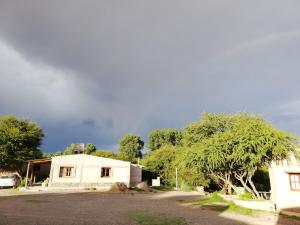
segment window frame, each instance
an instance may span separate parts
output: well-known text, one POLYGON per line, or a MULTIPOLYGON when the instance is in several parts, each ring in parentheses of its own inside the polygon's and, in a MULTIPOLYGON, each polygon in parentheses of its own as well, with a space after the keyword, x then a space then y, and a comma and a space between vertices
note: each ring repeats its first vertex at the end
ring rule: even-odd
POLYGON ((73 166, 60 166, 59 171, 59 178, 71 178, 75 177, 75 167, 73 166), (72 174, 72 169, 74 170, 72 174), (68 170, 68 169, 70 169, 69 173, 68 170), (62 172, 60 171, 63 170, 62 172), (68 174, 70 175, 67 175, 68 174))
POLYGON ((292 191, 300 191, 300 173, 288 173, 289 177, 290 189, 292 191), (292 180, 293 175, 294 176, 297 176, 298 177, 298 181, 296 181, 292 180), (295 184, 299 184, 298 185, 299 188, 294 188, 293 185, 294 183, 296 187, 297 185, 295 184))
POLYGON ((100 177, 103 178, 111 178, 112 176, 112 168, 110 167, 101 167, 101 172, 100 177), (103 174, 103 169, 104 170, 108 170, 109 174, 107 177, 107 171, 104 172, 106 174, 103 174))

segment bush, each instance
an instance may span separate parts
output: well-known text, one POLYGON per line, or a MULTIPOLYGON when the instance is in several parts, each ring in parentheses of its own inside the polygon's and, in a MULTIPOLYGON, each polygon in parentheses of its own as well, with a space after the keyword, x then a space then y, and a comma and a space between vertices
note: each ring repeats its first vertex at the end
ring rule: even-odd
POLYGON ((267 166, 256 171, 252 179, 258 191, 266 192, 270 191, 270 182, 268 169, 267 166))
POLYGON ((252 200, 253 198, 252 194, 250 192, 246 192, 243 194, 239 195, 239 199, 244 200, 252 200))
POLYGON ((147 170, 145 169, 143 169, 142 172, 142 177, 143 181, 147 183, 148 185, 152 185, 152 179, 156 179, 158 175, 158 174, 155 173, 147 170))
POLYGON ((180 186, 180 190, 182 191, 189 192, 194 190, 194 187, 183 181, 182 181, 180 186))
POLYGON ((25 186, 26 178, 20 177, 20 181, 19 185, 20 187, 24 187, 25 186))

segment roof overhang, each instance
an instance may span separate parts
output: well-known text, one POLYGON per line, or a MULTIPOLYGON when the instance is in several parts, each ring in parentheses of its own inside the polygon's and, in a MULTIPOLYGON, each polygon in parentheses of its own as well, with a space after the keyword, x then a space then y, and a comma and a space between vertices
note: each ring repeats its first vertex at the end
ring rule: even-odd
POLYGON ((34 159, 32 160, 28 160, 27 162, 31 164, 44 164, 51 163, 51 159, 34 159))

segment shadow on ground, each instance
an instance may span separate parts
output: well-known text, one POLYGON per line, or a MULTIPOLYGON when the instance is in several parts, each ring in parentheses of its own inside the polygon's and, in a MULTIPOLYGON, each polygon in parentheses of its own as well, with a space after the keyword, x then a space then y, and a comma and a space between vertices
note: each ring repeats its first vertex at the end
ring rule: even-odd
POLYGON ((296 225, 300 224, 300 207, 295 207, 291 208, 286 208, 284 209, 280 212, 279 213, 277 224, 278 225, 286 224, 287 225, 296 225))
MULTIPOLYGON (((0 225, 98 225, 133 225, 137 224, 146 225, 171 225, 168 221, 173 221, 172 225, 176 225, 176 220, 181 222, 177 224, 204 225, 234 225, 253 224, 250 217, 237 216, 224 213, 225 208, 214 209, 205 207, 191 207, 182 205, 181 200, 191 199, 200 197, 194 195, 190 196, 186 195, 180 196, 167 196, 161 197, 159 193, 107 193, 91 192, 89 193, 63 194, 41 194, 0 197, 0 225), (139 218, 127 215, 132 212, 137 213, 139 218), (158 223, 162 221, 161 215, 166 223, 158 223)), ((279 218, 278 224, 300 224, 300 223, 290 223, 291 218, 279 218)))
MULTIPOLYGON (((151 193, 143 194, 139 193, 121 194, 101 193, 95 192, 93 193, 61 194, 49 194, 29 195, 5 197, 0 197, 0 224, 3 225, 68 225, 94 225, 98 224, 109 225, 129 225, 140 224, 127 216, 128 212, 135 212, 150 213, 156 215, 164 215, 170 218, 183 218, 187 224, 227 225, 246 224, 232 219, 220 217, 220 212, 205 209, 182 207, 177 200, 179 197, 162 198, 160 199, 154 198, 156 194, 151 193)), ((153 221, 149 221, 143 224, 154 225, 153 221)))

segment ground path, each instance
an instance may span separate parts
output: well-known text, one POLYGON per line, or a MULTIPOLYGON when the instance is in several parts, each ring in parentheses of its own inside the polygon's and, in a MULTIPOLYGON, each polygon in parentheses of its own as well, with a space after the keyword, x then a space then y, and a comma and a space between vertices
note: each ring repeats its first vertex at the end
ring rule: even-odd
POLYGON ((294 220, 284 217, 277 218, 275 215, 269 214, 259 217, 250 217, 223 212, 219 212, 180 204, 185 200, 199 197, 197 193, 164 192, 160 193, 128 193, 124 194, 116 193, 107 193, 91 192, 89 193, 70 193, 58 194, 60 193, 8 196, 4 196, 0 197, 0 225, 98 225, 132 225, 137 224, 126 216, 129 212, 136 212, 138 211, 165 214, 171 217, 182 217, 191 225, 240 225, 244 224, 263 225, 300 225, 300 220, 294 220))

